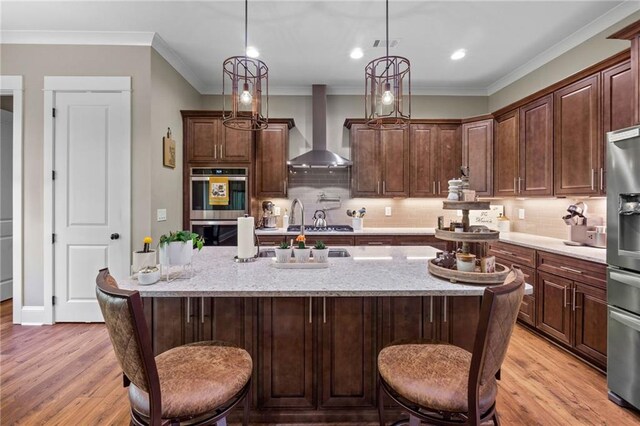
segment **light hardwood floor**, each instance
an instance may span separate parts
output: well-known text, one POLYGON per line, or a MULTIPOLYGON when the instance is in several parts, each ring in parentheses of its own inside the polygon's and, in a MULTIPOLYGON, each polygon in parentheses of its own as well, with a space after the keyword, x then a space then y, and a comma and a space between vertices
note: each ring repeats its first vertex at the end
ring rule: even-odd
MULTIPOLYGON (((127 425, 129 420, 127 396, 106 330, 102 324, 58 324, 54 326, 18 326, 11 323, 11 301, 0 303, 0 425, 127 425)), ((502 379, 499 383, 498 410, 503 425, 608 425, 615 426, 640 425, 640 415, 621 408, 607 400, 605 376, 568 354, 518 325, 515 331, 502 372, 502 379)))

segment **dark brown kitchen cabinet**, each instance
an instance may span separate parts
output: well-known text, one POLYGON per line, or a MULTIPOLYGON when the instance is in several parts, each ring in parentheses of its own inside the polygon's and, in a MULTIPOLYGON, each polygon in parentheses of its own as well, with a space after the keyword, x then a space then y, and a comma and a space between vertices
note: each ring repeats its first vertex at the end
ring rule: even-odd
POLYGON ((519 136, 520 140, 519 149, 519 173, 517 177, 517 191, 519 196, 553 196, 553 187, 554 173, 553 169, 554 155, 553 148, 554 144, 553 135, 553 97, 549 95, 521 107, 519 113, 519 123, 520 127, 519 136))
POLYGON ((576 351, 581 353, 603 367, 606 366, 607 358, 607 321, 608 315, 606 291, 604 289, 598 288, 578 282, 574 282, 572 307, 575 319, 574 347, 576 351))
POLYGON ((156 355, 178 346, 188 343, 193 342, 197 334, 196 321, 197 313, 194 309, 194 301, 189 298, 171 297, 173 298, 143 298, 145 315, 152 339, 152 343, 154 354, 156 355))
MULTIPOLYGON (((309 246, 313 246, 318 241, 322 241, 326 245, 330 247, 341 246, 354 246, 354 237, 346 235, 318 235, 306 234, 306 244, 309 246)), ((294 238, 294 236, 290 236, 289 239, 294 238)))
POLYGON ((378 144, 377 131, 370 128, 364 124, 352 124, 350 131, 351 156, 353 164, 352 169, 352 179, 351 192, 353 197, 376 197, 380 195, 379 149, 378 144))
POLYGON ((632 80, 631 95, 633 98, 633 125, 640 124, 640 21, 636 21, 608 37, 611 39, 619 39, 631 41, 630 56, 630 69, 632 80))
POLYGON ((218 148, 217 141, 220 123, 220 120, 209 117, 184 117, 184 125, 185 157, 190 162, 213 162, 217 160, 218 148))
POLYGON ((625 128, 634 125, 634 100, 633 79, 630 61, 626 61, 621 64, 614 66, 603 71, 601 75, 603 87, 603 106, 602 113, 603 133, 601 141, 601 148, 602 168, 599 174, 599 185, 601 194, 606 194, 606 176, 607 158, 606 151, 607 147, 606 136, 608 132, 625 128))
POLYGON ((314 330, 312 306, 314 302, 312 298, 282 297, 284 298, 263 298, 258 300, 258 332, 259 346, 257 362, 260 366, 258 370, 258 407, 263 408, 287 407, 292 408, 314 408, 316 403, 314 388, 314 365, 316 358, 316 340, 314 336, 314 330))
POLYGON ((517 179, 519 175, 519 146, 520 142, 519 131, 520 131, 518 110, 516 109, 500 116, 495 119, 494 136, 494 195, 499 197, 512 196, 517 195, 517 179))
POLYGON ((572 344, 571 321, 571 295, 572 281, 543 272, 538 271, 538 283, 537 287, 538 294, 536 295, 538 312, 537 313, 536 327, 548 335, 568 345, 572 344))
POLYGON ((258 132, 256 146, 256 176, 255 180, 256 192, 256 197, 275 197, 286 198, 287 194, 288 171, 287 162, 289 151, 289 126, 284 123, 269 123, 268 128, 258 132))
POLYGON ((382 235, 376 236, 370 235, 372 236, 355 236, 355 246, 363 245, 384 246, 389 246, 394 245, 394 237, 391 235, 382 235))
POLYGON ((217 111, 182 111, 184 132, 185 161, 190 162, 231 163, 250 163, 252 159, 253 137, 253 132, 239 130, 227 128, 222 124, 221 113, 217 111))
POLYGON ((554 122, 555 144, 555 195, 596 195, 600 193, 599 183, 600 179, 599 174, 602 168, 602 134, 600 130, 600 75, 596 74, 565 87, 555 92, 555 115, 554 122))
POLYGON ((532 326, 535 326, 536 307, 535 300, 536 289, 537 285, 536 280, 536 273, 535 269, 522 266, 512 262, 504 258, 496 257, 496 262, 511 268, 512 265, 518 266, 524 274, 525 282, 533 287, 533 295, 524 294, 521 304, 518 315, 519 320, 532 326))
POLYGON ((288 241, 286 236, 282 235, 257 235, 257 238, 261 247, 266 247, 279 246, 283 241, 288 241))
POLYGON ((375 315, 375 298, 364 297, 338 297, 336 298, 318 298, 318 304, 321 304, 322 316, 319 309, 316 317, 320 328, 319 337, 319 406, 326 408, 375 407, 375 366, 376 354, 374 321, 375 315))
POLYGON ((439 298, 441 303, 440 312, 440 335, 438 339, 463 348, 472 352, 479 320, 482 297, 478 296, 452 297, 448 296, 444 296, 439 298))
POLYGON ((381 339, 378 350, 395 342, 405 341, 436 340, 438 336, 438 305, 439 297, 389 297, 379 298, 379 304, 381 313, 380 317, 382 322, 381 327, 381 339))
POLYGON ((409 151, 411 159, 410 163, 411 171, 410 196, 416 197, 445 196, 448 190, 448 180, 455 178, 460 176, 461 156, 461 146, 460 126, 456 124, 411 124, 410 129, 410 147, 409 151))
POLYGON ((409 134, 408 130, 400 129, 378 131, 378 136, 380 140, 380 178, 382 187, 380 195, 384 197, 407 197, 409 194, 409 134))
POLYGON ((221 162, 240 163, 251 162, 252 158, 253 132, 228 128, 221 124, 220 125, 220 141, 218 145, 219 155, 217 160, 221 162))
POLYGON ((476 191, 476 195, 488 197, 493 196, 493 119, 483 119, 462 124, 462 165, 469 168, 469 178, 470 188, 476 191))

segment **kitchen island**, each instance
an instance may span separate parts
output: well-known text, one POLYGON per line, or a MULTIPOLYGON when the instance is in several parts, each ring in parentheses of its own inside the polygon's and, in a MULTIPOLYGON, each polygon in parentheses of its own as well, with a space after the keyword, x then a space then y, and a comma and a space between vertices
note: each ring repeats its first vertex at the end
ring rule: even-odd
POLYGON ((203 340, 223 340, 247 348, 254 361, 253 390, 251 422, 325 422, 337 421, 368 422, 377 420, 375 387, 377 354, 385 345, 398 340, 442 340, 471 350, 479 315, 483 286, 456 284, 428 275, 427 259, 435 256, 437 250, 430 247, 363 247, 344 247, 351 257, 329 258, 329 268, 316 270, 278 269, 271 266, 272 258, 259 258, 256 262, 239 264, 232 261, 236 251, 233 247, 206 247, 193 258, 193 278, 139 287, 135 279, 121 280, 121 288, 140 290, 156 354, 185 343, 203 340))

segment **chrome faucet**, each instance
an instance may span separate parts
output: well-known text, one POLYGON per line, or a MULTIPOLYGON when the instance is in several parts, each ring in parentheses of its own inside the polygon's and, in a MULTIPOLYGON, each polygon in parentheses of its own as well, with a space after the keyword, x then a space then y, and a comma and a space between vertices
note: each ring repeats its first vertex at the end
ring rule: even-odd
POLYGON ((295 198, 292 202, 290 210, 291 212, 290 221, 291 225, 295 223, 295 208, 298 203, 300 205, 301 215, 301 220, 300 235, 304 235, 304 208, 303 204, 301 200, 297 198, 295 198))

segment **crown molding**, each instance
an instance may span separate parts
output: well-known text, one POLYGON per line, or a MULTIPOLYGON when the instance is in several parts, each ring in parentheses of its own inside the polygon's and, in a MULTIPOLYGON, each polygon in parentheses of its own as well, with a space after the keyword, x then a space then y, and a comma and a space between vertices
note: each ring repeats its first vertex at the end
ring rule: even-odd
POLYGON ((487 95, 493 95, 498 91, 513 83, 579 45, 603 31, 604 31, 640 9, 640 2, 633 0, 627 0, 596 19, 553 46, 536 56, 526 63, 502 77, 487 87, 487 95))
POLYGON ((132 32, 110 31, 42 31, 2 30, 0 33, 0 43, 5 44, 30 44, 73 45, 111 45, 134 46, 151 46, 155 32, 132 32))
MULTIPOLYGON (((413 87, 411 92, 412 96, 488 96, 486 88, 467 88, 445 87, 431 87, 417 88, 413 87)), ((281 86, 271 84, 269 88, 269 95, 282 96, 312 96, 311 84, 302 86, 281 86)), ((331 85, 327 87, 327 95, 364 95, 364 86, 335 86, 331 85)), ((201 93, 205 95, 222 95, 222 85, 207 86, 201 93)))
POLYGON ((177 72, 201 94, 205 92, 206 85, 181 58, 156 32, 152 39, 151 45, 177 72))

